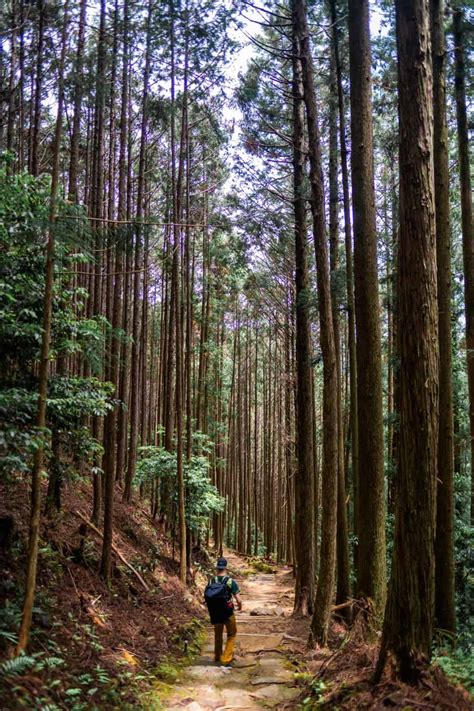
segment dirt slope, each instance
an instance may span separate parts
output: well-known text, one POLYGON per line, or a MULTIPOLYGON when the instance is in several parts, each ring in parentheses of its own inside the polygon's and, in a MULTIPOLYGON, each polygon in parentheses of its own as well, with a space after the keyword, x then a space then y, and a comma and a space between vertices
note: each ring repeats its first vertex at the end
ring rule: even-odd
POLYGON ((114 555, 113 584, 109 589, 98 576, 102 540, 97 534, 88 528, 81 534, 81 520, 75 512, 80 511, 88 518, 90 513, 91 489, 87 482, 65 487, 62 512, 52 520, 43 519, 41 524, 37 591, 29 656, 23 668, 13 674, 2 673, 3 666, 11 658, 21 610, 27 531, 29 491, 24 482, 20 481, 15 487, 0 487, 0 516, 10 515, 14 521, 14 536, 8 549, 0 549, 0 710, 87 709, 138 709, 143 688, 148 687, 154 671, 164 658, 179 658, 184 652, 186 638, 190 649, 194 637, 199 634, 199 619, 204 614, 193 593, 197 589, 183 586, 177 577, 178 563, 173 558, 173 547, 156 521, 151 519, 145 506, 136 501, 132 504, 124 504, 117 486, 114 521, 114 542, 124 557, 140 574, 147 586, 147 591, 135 575, 114 555))

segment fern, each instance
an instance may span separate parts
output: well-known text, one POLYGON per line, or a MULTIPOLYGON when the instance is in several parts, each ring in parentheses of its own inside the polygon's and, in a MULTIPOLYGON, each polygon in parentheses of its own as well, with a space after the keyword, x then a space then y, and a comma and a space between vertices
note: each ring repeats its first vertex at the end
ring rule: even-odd
POLYGON ((17 635, 11 631, 5 630, 0 629, 0 637, 4 639, 8 642, 14 644, 18 643, 17 642, 17 635))
POLYGON ((54 656, 50 656, 45 659, 45 665, 50 668, 57 667, 62 665, 65 664, 65 660, 63 658, 54 656))
POLYGON ((41 671, 46 668, 51 669, 58 667, 64 664, 66 662, 63 658, 55 656, 50 656, 44 658, 37 662, 36 666, 37 670, 41 671))
POLYGON ((34 657, 23 655, 10 660, 7 660, 0 665, 0 679, 7 677, 20 675, 35 665, 36 661, 34 657))
POLYGON ((461 650, 457 650, 450 655, 444 655, 440 654, 434 657, 433 662, 440 667, 449 678, 456 683, 460 684, 466 688, 470 693, 474 693, 474 659, 471 654, 466 654, 461 650))

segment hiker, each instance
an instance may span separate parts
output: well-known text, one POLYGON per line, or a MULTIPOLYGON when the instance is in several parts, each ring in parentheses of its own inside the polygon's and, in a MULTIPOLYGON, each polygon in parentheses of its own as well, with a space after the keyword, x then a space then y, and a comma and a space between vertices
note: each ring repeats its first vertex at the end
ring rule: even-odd
POLYGON ((234 579, 227 574, 227 560, 221 557, 216 562, 216 575, 209 580, 204 596, 209 611, 211 622, 214 626, 215 640, 214 654, 215 662, 227 666, 231 666, 233 658, 234 648, 237 631, 233 600, 234 597, 239 612, 242 608, 239 587, 234 579), (222 652, 224 627, 227 633, 226 645, 223 654, 222 652))

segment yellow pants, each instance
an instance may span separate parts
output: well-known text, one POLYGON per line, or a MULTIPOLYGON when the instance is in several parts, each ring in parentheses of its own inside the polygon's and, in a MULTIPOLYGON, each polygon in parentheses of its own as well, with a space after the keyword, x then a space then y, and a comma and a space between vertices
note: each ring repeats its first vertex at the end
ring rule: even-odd
POLYGON ((215 637, 215 662, 217 663, 228 664, 232 662, 237 631, 236 618, 234 614, 225 622, 214 625, 215 637), (224 653, 222 653, 223 639, 223 633, 225 627, 227 634, 226 643, 224 653))

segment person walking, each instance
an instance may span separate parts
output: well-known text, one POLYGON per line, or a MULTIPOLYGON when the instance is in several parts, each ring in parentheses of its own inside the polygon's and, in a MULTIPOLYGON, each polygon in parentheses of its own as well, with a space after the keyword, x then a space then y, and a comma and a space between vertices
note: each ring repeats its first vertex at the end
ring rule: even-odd
POLYGON ((240 591, 237 583, 227 572, 228 561, 222 557, 217 560, 216 567, 216 575, 209 580, 204 596, 209 611, 211 622, 214 627, 214 662, 226 666, 231 666, 233 660, 237 628, 234 604, 234 599, 238 611, 242 610, 242 602, 240 596, 240 591), (224 628, 227 634, 225 649, 222 652, 224 628))

